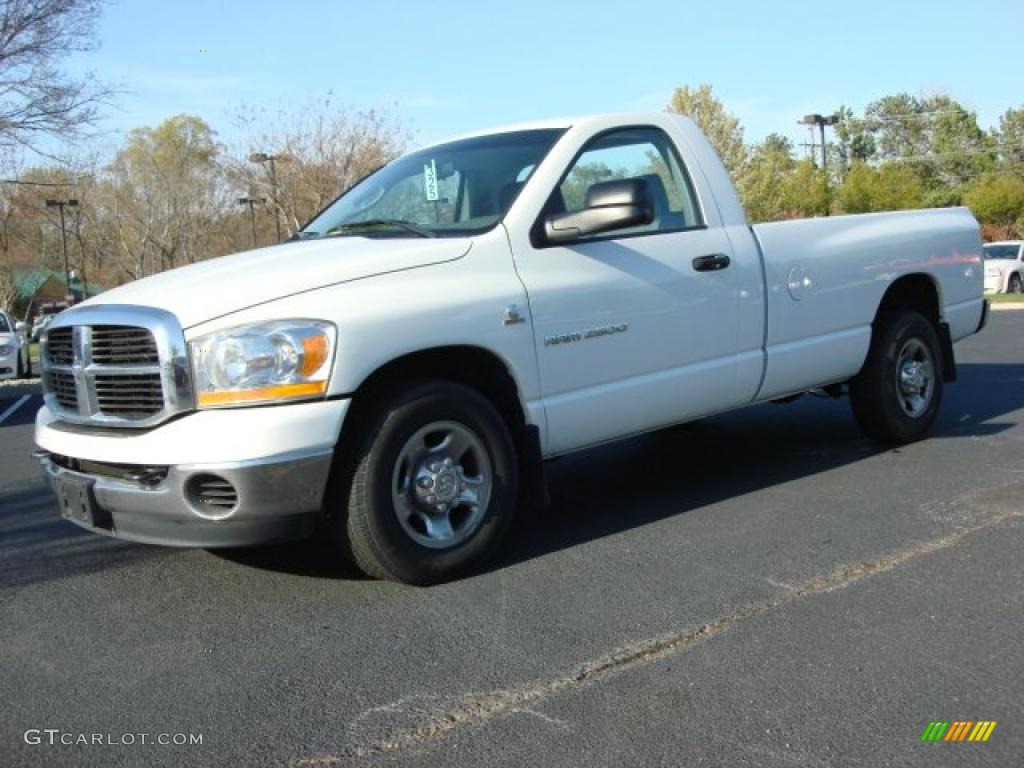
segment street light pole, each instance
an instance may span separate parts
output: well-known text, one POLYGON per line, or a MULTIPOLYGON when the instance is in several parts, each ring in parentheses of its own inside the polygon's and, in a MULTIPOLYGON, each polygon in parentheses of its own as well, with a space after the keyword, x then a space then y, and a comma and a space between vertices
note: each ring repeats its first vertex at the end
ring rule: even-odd
POLYGON ((256 225, 254 208, 256 204, 262 204, 266 202, 266 198, 243 197, 238 199, 238 203, 242 205, 248 205, 249 207, 251 219, 253 247, 256 248, 257 246, 256 225))
POLYGON ((50 208, 55 207, 59 208, 61 226, 62 246, 66 287, 69 295, 74 299, 74 293, 71 286, 70 270, 66 242, 66 233, 64 207, 78 207, 78 199, 67 199, 63 200, 50 198, 45 201, 46 207, 50 208))
POLYGON ((259 163, 269 162, 271 181, 271 199, 273 204, 277 242, 280 243, 282 239, 281 233, 278 200, 278 190, 275 160, 282 159, 282 155, 275 155, 262 152, 256 152, 249 155, 250 162, 259 163))
MULTIPOLYGON (((812 126, 818 126, 820 130, 822 150, 822 167, 824 174, 823 179, 826 195, 828 192, 828 167, 827 144, 825 130, 825 126, 833 126, 837 124, 839 120, 838 115, 823 116, 819 114, 804 115, 806 116, 797 124, 812 126)), ((811 146, 813 151, 813 131, 811 134, 811 146)), ((825 216, 829 216, 829 211, 826 207, 825 216)))

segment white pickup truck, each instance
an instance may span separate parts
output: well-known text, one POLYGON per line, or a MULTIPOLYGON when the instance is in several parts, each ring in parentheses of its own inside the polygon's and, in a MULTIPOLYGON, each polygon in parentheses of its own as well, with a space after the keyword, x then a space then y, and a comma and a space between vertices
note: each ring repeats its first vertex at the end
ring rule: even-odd
POLYGON ((99 533, 158 544, 209 547, 261 544, 320 532, 369 575, 422 584, 448 579, 481 565, 514 524, 518 508, 545 498, 544 459, 608 441, 811 390, 850 395, 854 414, 868 436, 901 444, 925 436, 937 415, 945 383, 956 377, 952 343, 982 329, 987 316, 979 226, 965 208, 825 218, 750 226, 724 167, 701 132, 687 118, 659 113, 591 117, 526 125, 469 135, 410 153, 377 171, 337 199, 289 242, 184 267, 112 290, 58 315, 42 339, 46 403, 36 417, 37 454, 66 518, 99 533))

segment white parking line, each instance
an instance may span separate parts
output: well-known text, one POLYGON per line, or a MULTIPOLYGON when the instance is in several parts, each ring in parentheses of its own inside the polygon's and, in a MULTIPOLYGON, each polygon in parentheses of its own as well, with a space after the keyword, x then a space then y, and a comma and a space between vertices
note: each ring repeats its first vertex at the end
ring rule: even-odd
POLYGON ((31 399, 31 395, 23 395, 12 405, 5 410, 0 416, 0 425, 11 415, 15 412, 26 402, 31 399))

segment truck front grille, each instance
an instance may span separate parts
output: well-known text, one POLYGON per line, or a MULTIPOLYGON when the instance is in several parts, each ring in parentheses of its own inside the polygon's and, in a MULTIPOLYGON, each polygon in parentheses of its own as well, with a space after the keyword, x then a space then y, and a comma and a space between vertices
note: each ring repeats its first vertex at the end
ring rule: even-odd
POLYGON ((143 328, 120 326, 93 326, 91 339, 92 357, 93 363, 114 365, 129 364, 159 364, 158 351, 152 333, 143 328))
POLYGON ((76 387, 73 375, 69 373, 57 371, 47 371, 45 378, 45 382, 48 390, 53 394, 59 404, 64 408, 73 409, 77 409, 77 400, 76 387))
POLYGON ((110 426, 139 427, 153 425, 193 406, 190 380, 183 334, 174 316, 160 310, 131 307, 83 307, 70 310, 53 322, 61 325, 49 328, 43 339, 43 379, 47 403, 59 417, 70 422, 110 426))
POLYGON ((48 339, 46 347, 46 360, 56 365, 71 365, 73 361, 72 328, 67 327, 50 330, 47 335, 48 339))
POLYGON ((161 378, 159 373, 125 375, 101 374, 96 375, 94 381, 96 403, 101 414, 128 419, 144 418, 162 410, 164 402, 161 378))

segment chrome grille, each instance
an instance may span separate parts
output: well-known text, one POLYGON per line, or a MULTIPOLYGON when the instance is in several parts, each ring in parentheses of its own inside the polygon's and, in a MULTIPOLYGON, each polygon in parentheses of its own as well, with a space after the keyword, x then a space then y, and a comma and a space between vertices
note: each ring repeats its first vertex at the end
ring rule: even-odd
POLYGON ((48 331, 46 346, 46 359, 50 362, 57 365, 71 365, 73 361, 72 328, 68 327, 63 327, 48 331))
POLYGON ((49 391, 53 394, 57 401, 62 407, 72 409, 77 409, 77 399, 76 386, 73 375, 70 373, 55 371, 48 371, 45 378, 46 384, 49 391))
POLYGON ((42 355, 46 404, 60 419, 76 423, 118 427, 145 427, 157 424, 176 414, 194 408, 194 402, 183 331, 174 315, 159 309, 124 305, 88 306, 63 311, 44 336, 42 355))
POLYGON ((99 412, 106 415, 130 419, 144 418, 162 410, 164 403, 161 377, 159 373, 148 373, 131 375, 99 374, 94 377, 94 386, 96 402, 99 412))
POLYGON ((124 326, 93 326, 91 332, 92 359, 94 363, 106 365, 137 364, 159 364, 159 357, 153 333, 144 328, 124 326))

